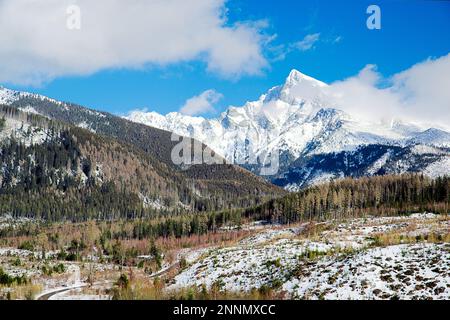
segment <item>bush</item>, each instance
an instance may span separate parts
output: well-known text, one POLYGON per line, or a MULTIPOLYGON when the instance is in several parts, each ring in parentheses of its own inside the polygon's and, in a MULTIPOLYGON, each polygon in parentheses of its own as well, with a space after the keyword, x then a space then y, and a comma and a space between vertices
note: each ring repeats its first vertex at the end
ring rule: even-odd
POLYGON ((272 287, 271 289, 268 285, 264 284, 258 289, 258 293, 263 297, 267 297, 271 295, 272 293, 272 287))
POLYGON ((181 270, 185 269, 188 265, 187 260, 186 261, 185 257, 182 257, 179 262, 179 266, 181 270))
POLYGON ((300 255, 300 259, 303 260, 315 260, 319 258, 328 254, 330 252, 315 250, 307 249, 300 255))
POLYGON ((67 253, 65 260, 68 261, 77 261, 79 260, 79 256, 75 253, 69 253, 68 255, 67 253))
POLYGON ((66 260, 68 255, 66 251, 62 250, 58 252, 57 256, 57 260, 66 260))
POLYGON ((117 286, 122 289, 127 289, 129 285, 129 280, 126 274, 121 274, 119 278, 116 283, 117 286))
POLYGON ((281 288, 283 284, 283 282, 279 279, 274 279, 271 283, 271 288, 275 290, 281 288))
POLYGON ((269 267, 274 266, 278 268, 281 267, 281 263, 280 258, 278 258, 274 260, 270 260, 265 263, 266 265, 266 267, 271 268, 269 267))
POLYGON ((18 257, 13 261, 12 265, 17 267, 22 265, 22 263, 19 257, 18 257))
POLYGON ((53 267, 53 271, 60 274, 64 273, 66 270, 64 264, 60 263, 61 264, 56 265, 53 267))
POLYGON ((19 249, 23 250, 34 251, 34 246, 32 242, 30 241, 25 241, 21 243, 18 248, 19 249))
POLYGON ((45 265, 43 266, 42 266, 41 270, 43 274, 47 276, 51 276, 53 273, 52 267, 51 269, 49 266, 45 265))
POLYGON ((4 271, 1 267, 0 270, 0 284, 8 286, 11 286, 15 284, 20 285, 27 284, 28 282, 28 280, 24 275, 20 276, 11 276, 4 272, 4 271))

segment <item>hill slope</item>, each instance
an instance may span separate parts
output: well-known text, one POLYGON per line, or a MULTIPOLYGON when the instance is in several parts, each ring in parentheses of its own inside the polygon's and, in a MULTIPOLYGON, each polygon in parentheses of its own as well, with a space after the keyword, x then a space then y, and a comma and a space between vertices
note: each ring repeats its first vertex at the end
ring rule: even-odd
MULTIPOLYGON (((106 121, 117 121, 114 132, 119 134, 118 126, 128 130, 123 139, 111 138, 115 134, 107 131, 109 126, 99 123, 98 127, 106 134, 100 135, 58 120, 50 119, 37 114, 21 112, 16 106, 0 106, 0 158, 1 167, 0 184, 1 212, 53 219, 67 218, 76 220, 89 218, 106 219, 119 217, 134 217, 164 212, 170 213, 225 209, 250 205, 260 202, 267 197, 281 194, 280 190, 243 169, 230 165, 220 165, 211 170, 207 167, 193 168, 182 170, 163 162, 165 145, 156 151, 159 145, 156 140, 144 147, 144 138, 138 134, 139 130, 152 133, 152 128, 141 125, 134 129, 134 124, 111 115, 106 121), (228 180, 218 183, 210 175, 226 176, 228 180)), ((153 137, 164 138, 168 133, 155 129, 153 137)))

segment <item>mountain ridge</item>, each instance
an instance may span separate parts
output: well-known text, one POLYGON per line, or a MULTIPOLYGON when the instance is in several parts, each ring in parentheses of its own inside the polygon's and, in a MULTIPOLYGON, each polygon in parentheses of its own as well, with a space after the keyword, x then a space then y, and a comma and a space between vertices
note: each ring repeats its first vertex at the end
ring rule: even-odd
MULTIPOLYGON (((388 122, 370 122, 349 114, 339 109, 328 89, 329 85, 293 69, 288 76, 284 84, 271 88, 257 100, 248 102, 242 107, 231 106, 216 118, 210 119, 183 115, 174 111, 164 116, 154 112, 133 111, 125 118, 138 123, 142 123, 194 138, 205 143, 212 149, 232 163, 236 163, 251 170, 257 174, 264 164, 260 161, 256 163, 246 163, 245 160, 253 154, 262 158, 275 153, 280 155, 280 169, 278 173, 268 178, 272 181, 279 181, 279 177, 286 174, 297 159, 312 156, 354 151, 363 146, 375 145, 405 148, 421 145, 446 149, 450 147, 450 133, 439 126, 434 127, 416 122, 406 122, 398 117, 388 122)), ((427 168, 415 164, 411 169, 427 172, 427 168)), ((290 183, 304 185, 304 181, 291 181, 290 183)))
MULTIPOLYGON (((18 93, 9 105, 1 106, 5 120, 5 125, 0 131, 0 153, 11 148, 10 137, 16 138, 18 146, 37 148, 43 142, 48 143, 50 149, 66 142, 57 140, 53 142, 46 141, 44 133, 42 138, 35 133, 45 131, 40 125, 34 127, 28 124, 29 119, 38 118, 60 126, 66 126, 95 141, 112 141, 100 148, 102 153, 107 153, 108 145, 117 146, 127 151, 120 157, 129 164, 136 160, 127 159, 130 153, 133 159, 144 158, 143 162, 134 166, 140 170, 142 176, 149 174, 159 177, 148 181, 159 181, 148 187, 142 180, 143 191, 157 188, 150 194, 139 192, 139 188, 132 187, 133 195, 139 198, 141 203, 154 204, 165 211, 180 210, 190 212, 213 210, 224 210, 252 205, 272 197, 284 194, 283 190, 241 168, 231 164, 224 164, 211 168, 206 165, 200 165, 193 168, 182 168, 174 164, 171 159, 172 148, 177 142, 171 140, 171 133, 141 124, 137 124, 105 112, 100 112, 72 104, 61 102, 34 94, 18 93), (228 176, 227 181, 215 181, 214 176, 228 176), (183 199, 182 204, 177 205, 179 199, 183 199), (170 205, 159 205, 166 202, 170 205), (11 119, 19 116, 19 120, 11 119)), ((2 175, 11 175, 15 181, 23 181, 13 167, 8 167, 2 175)), ((98 151, 89 148, 85 158, 96 159, 98 151)), ((21 158, 21 153, 14 153, 14 157, 9 159, 15 163, 29 160, 21 158)), ((113 161, 114 157, 108 161, 115 164, 115 168, 111 168, 110 172, 120 169, 125 170, 124 166, 117 162, 113 161)), ((124 181, 129 178, 117 173, 108 177, 113 180, 120 177, 124 181)), ((50 167, 49 171, 44 172, 45 180, 49 181, 45 174, 61 169, 50 167)), ((71 172, 64 170, 68 177, 72 177, 71 172)), ((41 150, 41 158, 45 159, 45 152, 41 150)), ((203 150, 208 150, 207 145, 201 144, 203 150)), ((48 186, 52 188, 58 187, 53 183, 48 186)), ((116 180, 117 187, 122 183, 116 180)), ((8 191, 0 189, 0 193, 8 191)), ((190 143, 196 143, 191 138, 190 143)), ((135 176, 133 171, 129 176, 135 176)), ((12 197, 9 201, 15 201, 12 197)))
MULTIPOLYGON (((262 176, 263 169, 273 162, 279 170, 266 174, 266 179, 288 189, 314 184, 316 180, 304 177, 305 181, 286 181, 285 177, 293 177, 292 172, 298 172, 298 165, 317 155, 332 158, 334 154, 343 152, 349 155, 357 154, 361 147, 375 146, 404 148, 403 157, 398 162, 410 163, 409 167, 405 168, 398 164, 398 173, 419 171, 434 176, 450 171, 449 164, 450 133, 445 128, 414 122, 407 122, 402 119, 397 118, 381 122, 372 122, 358 118, 343 111, 336 106, 328 90, 329 85, 293 69, 286 79, 285 83, 271 88, 256 101, 250 101, 241 107, 231 106, 216 118, 211 119, 185 115, 178 112, 171 112, 164 116, 155 112, 134 111, 123 117, 127 122, 117 124, 117 118, 107 113, 88 109, 35 94, 18 92, 0 87, 0 100, 5 101, 25 112, 36 113, 70 123, 97 133, 106 134, 116 138, 123 132, 112 132, 116 126, 127 132, 133 132, 133 137, 128 142, 137 145, 146 150, 148 142, 143 142, 142 136, 148 135, 151 143, 160 145, 151 148, 166 148, 161 152, 155 152, 156 156, 169 166, 173 165, 168 156, 175 143, 169 141, 169 132, 195 139, 205 144, 204 148, 209 148, 215 153, 221 156, 230 164, 236 164, 262 176), (421 161, 420 157, 416 157, 413 146, 431 147, 435 155, 435 162, 421 161), (33 104, 37 101, 42 101, 51 106, 47 107, 40 106, 38 111, 33 104), (74 108, 76 115, 72 115, 74 108)), ((331 179, 347 176, 359 176, 361 171, 344 174, 337 169, 339 164, 329 167, 323 175, 331 179)), ((381 156, 366 164, 367 168, 376 166, 384 161, 381 156)), ((371 170, 363 174, 375 174, 381 170, 371 170)))

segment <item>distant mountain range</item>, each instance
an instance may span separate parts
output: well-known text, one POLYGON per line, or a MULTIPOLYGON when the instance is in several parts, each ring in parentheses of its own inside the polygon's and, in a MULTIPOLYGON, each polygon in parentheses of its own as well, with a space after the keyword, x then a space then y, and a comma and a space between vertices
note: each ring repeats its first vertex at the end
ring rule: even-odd
POLYGON ((283 85, 271 88, 256 101, 248 102, 243 107, 230 107, 216 119, 188 116, 175 112, 164 115, 153 112, 135 111, 123 118, 70 103, 62 102, 39 95, 11 90, 0 86, 0 104, 10 106, 25 113, 38 115, 87 130, 92 134, 106 136, 143 151, 168 180, 182 181, 173 193, 176 202, 188 189, 197 204, 187 204, 202 210, 206 207, 223 208, 258 203, 261 199, 282 194, 281 190, 271 184, 293 191, 306 186, 341 177, 354 177, 411 172, 421 172, 431 177, 446 175, 450 172, 450 134, 446 128, 394 119, 388 123, 363 120, 356 115, 351 115, 341 110, 330 95, 329 86, 296 70, 292 70, 283 85), (229 164, 209 166, 204 164, 185 167, 175 166, 171 159, 171 150, 177 142, 171 141, 171 132, 203 142, 203 148, 209 148, 226 159, 229 164), (278 170, 264 176, 266 182, 246 170, 258 175, 276 159, 278 170), (227 199, 234 199, 236 203, 232 205, 226 203, 227 199))
POLYGON ((273 87, 256 101, 248 102, 242 107, 230 107, 217 118, 213 119, 188 116, 175 112, 164 115, 153 112, 134 111, 125 117, 129 120, 194 138, 205 143, 212 149, 232 163, 237 163, 259 175, 262 167, 269 165, 263 159, 273 159, 273 154, 279 154, 279 169, 277 173, 267 177, 271 182, 290 190, 296 190, 302 187, 334 178, 349 176, 355 177, 388 173, 421 172, 433 177, 450 173, 450 133, 444 128, 394 119, 387 124, 358 119, 358 115, 350 115, 339 109, 329 92, 327 84, 303 74, 296 70, 292 70, 283 85, 273 87), (258 162, 248 161, 253 154, 260 158, 258 162))

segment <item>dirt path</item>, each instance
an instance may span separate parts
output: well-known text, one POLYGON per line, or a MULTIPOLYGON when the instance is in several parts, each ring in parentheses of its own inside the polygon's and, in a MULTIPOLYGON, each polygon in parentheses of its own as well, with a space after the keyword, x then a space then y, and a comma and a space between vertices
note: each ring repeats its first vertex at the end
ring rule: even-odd
MULTIPOLYGON (((68 287, 61 287, 37 296, 35 300, 48 300, 52 297, 61 293, 79 289, 90 286, 90 283, 81 283, 68 287)), ((177 260, 177 262, 149 276, 153 278, 161 276, 167 273, 176 267, 179 263, 177 260)), ((101 285, 107 285, 105 284, 111 285, 114 283, 111 279, 107 281, 93 283, 92 286, 101 285)), ((74 279, 79 282, 79 273, 74 271, 74 279)))
POLYGON ((87 284, 81 284, 78 286, 77 287, 73 286, 74 287, 60 288, 53 290, 55 291, 48 292, 37 297, 36 300, 49 300, 52 296, 68 291, 74 290, 88 286, 89 284, 85 283, 87 284))
POLYGON ((176 262, 165 268, 161 269, 161 270, 154 273, 149 276, 151 278, 153 278, 158 277, 167 273, 178 266, 179 265, 179 261, 176 262))
MULTIPOLYGON (((82 282, 81 283, 80 270, 78 266, 74 265, 73 269, 72 274, 69 278, 68 282, 73 284, 72 285, 53 289, 53 290, 42 293, 36 297, 36 300, 48 300, 52 297, 61 293, 79 289, 87 287, 92 285, 88 283, 82 282)), ((180 261, 176 260, 175 262, 168 266, 148 276, 152 279, 163 275, 169 272, 174 269, 179 265, 180 261)), ((92 286, 101 285, 111 285, 115 282, 111 280, 106 281, 93 283, 92 286)))

